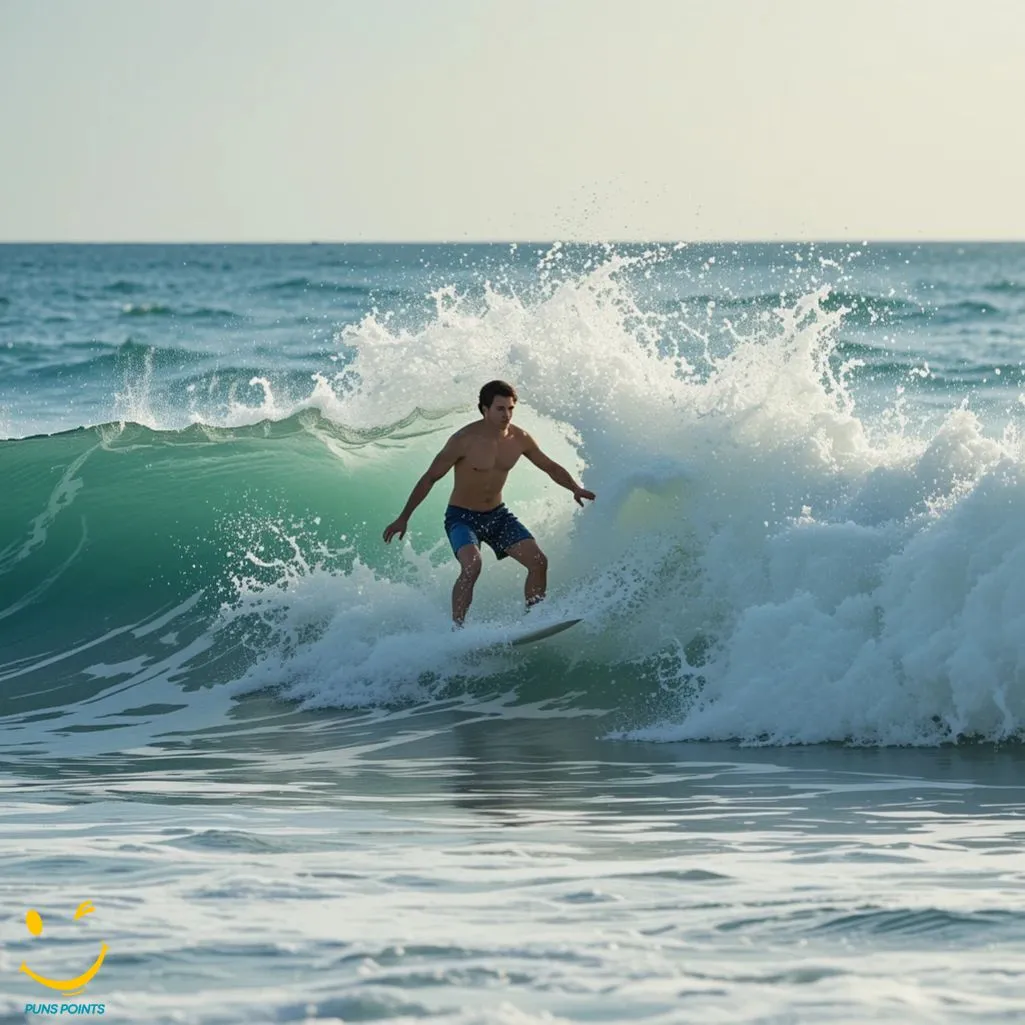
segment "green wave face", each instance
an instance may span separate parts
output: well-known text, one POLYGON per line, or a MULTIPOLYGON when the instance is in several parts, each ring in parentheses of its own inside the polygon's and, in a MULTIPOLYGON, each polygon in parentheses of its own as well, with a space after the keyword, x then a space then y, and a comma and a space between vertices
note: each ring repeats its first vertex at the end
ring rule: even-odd
MULTIPOLYGON (((222 609, 236 601, 242 579, 275 583, 289 564, 343 569, 357 560, 379 566, 396 553, 380 544, 380 531, 404 501, 396 487, 407 488, 415 464, 436 444, 436 423, 411 421, 376 431, 350 432, 309 411, 285 421, 227 430, 196 427, 180 432, 159 432, 135 425, 107 425, 60 434, 0 443, 0 478, 8 483, 0 515, 0 537, 10 539, 0 553, 0 649, 0 710, 6 714, 60 706, 101 690, 118 674, 99 675, 97 668, 165 658, 169 648, 180 650, 210 631, 222 609)), ((182 666, 178 680, 192 687, 234 676, 251 655, 227 654, 232 645, 221 641, 205 652, 202 670, 182 666)), ((440 492, 424 510, 439 515, 440 492)))

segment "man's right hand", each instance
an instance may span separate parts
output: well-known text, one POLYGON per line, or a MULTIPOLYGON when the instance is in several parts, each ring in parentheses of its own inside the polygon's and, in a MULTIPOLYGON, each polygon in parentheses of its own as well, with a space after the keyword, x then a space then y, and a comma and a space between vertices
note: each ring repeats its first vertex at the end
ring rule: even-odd
POLYGON ((403 538, 407 528, 408 521, 400 517, 391 524, 384 530, 383 539, 385 543, 390 543, 392 537, 397 534, 400 540, 403 538))

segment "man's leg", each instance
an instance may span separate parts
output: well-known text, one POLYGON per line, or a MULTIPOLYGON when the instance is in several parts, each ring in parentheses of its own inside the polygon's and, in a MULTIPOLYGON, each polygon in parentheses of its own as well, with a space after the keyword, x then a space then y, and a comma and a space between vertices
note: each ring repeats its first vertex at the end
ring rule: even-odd
POLYGON ((525 584, 525 599, 528 608, 542 601, 546 593, 548 560, 534 539, 530 538, 520 541, 506 549, 506 553, 527 569, 527 576, 525 584))
POLYGON ((462 625, 472 600, 474 585, 481 572, 482 560, 478 546, 473 544, 465 544, 456 552, 456 557, 460 565, 461 571, 452 591, 452 618, 456 625, 462 625))

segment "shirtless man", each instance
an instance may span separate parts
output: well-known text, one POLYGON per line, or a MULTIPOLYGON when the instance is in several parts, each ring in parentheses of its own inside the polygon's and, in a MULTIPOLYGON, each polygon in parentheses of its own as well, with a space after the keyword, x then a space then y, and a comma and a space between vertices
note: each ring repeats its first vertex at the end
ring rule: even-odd
POLYGON ((550 476, 553 481, 571 491, 578 505, 596 496, 576 483, 568 471, 545 455, 526 431, 511 424, 517 397, 513 386, 498 380, 487 383, 480 391, 478 407, 483 418, 460 429, 449 440, 414 487, 400 516, 383 531, 384 542, 389 543, 393 536, 404 537, 411 514, 427 496, 433 485, 455 467, 454 486, 445 515, 445 530, 461 570, 452 592, 452 620, 461 626, 471 603, 474 586, 481 570, 480 542, 487 542, 499 560, 509 556, 527 568, 525 599, 528 608, 544 599, 546 591, 547 559, 531 534, 502 503, 502 487, 521 454, 550 476))

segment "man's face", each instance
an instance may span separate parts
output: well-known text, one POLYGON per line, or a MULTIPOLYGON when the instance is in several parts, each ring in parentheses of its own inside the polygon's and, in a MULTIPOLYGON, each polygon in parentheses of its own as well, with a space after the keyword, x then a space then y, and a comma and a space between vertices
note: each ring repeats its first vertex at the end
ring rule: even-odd
POLYGON ((490 407, 486 408, 484 415, 486 421, 496 427, 505 429, 511 421, 516 402, 513 397, 496 396, 490 407))

